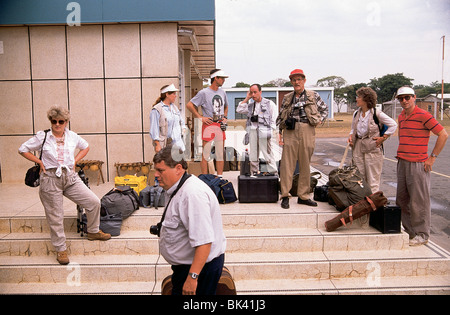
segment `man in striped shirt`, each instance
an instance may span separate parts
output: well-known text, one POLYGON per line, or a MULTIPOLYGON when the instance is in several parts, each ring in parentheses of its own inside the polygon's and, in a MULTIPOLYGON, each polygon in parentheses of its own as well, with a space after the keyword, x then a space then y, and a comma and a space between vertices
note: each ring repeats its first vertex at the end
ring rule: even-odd
POLYGON ((403 110, 398 119, 399 133, 399 145, 397 153, 398 164, 397 167, 397 193, 396 204, 401 207, 402 215, 402 223, 410 238, 410 246, 415 246, 426 244, 430 235, 431 206, 430 197, 430 174, 432 167, 438 156, 444 147, 448 137, 447 132, 437 120, 428 112, 416 106, 415 102, 416 98, 414 90, 409 87, 401 87, 397 92, 397 98, 400 102, 403 110), (436 143, 429 157, 428 155, 428 146, 430 135, 430 131, 438 136, 436 143))

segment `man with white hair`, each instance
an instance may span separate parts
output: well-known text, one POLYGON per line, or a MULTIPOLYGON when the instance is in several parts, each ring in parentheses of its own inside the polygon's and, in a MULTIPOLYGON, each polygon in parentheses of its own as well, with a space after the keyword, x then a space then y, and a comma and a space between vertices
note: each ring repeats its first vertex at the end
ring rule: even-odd
POLYGON ((211 85, 197 93, 186 106, 193 114, 194 118, 202 120, 202 129, 203 151, 201 165, 202 174, 208 174, 208 167, 207 163, 210 156, 212 140, 215 144, 217 174, 222 176, 224 166, 223 151, 224 153, 225 132, 228 110, 228 102, 226 94, 221 88, 228 77, 223 70, 215 69, 210 72, 211 76, 211 85), (197 107, 202 107, 202 116, 198 111, 197 107))
POLYGON ((447 132, 430 113, 420 108, 415 104, 416 98, 414 90, 409 87, 401 87, 397 92, 397 98, 402 106, 403 110, 398 119, 399 133, 399 145, 397 153, 398 164, 397 167, 397 193, 396 204, 401 208, 402 214, 402 223, 410 239, 410 246, 416 246, 426 244, 430 236, 431 216, 430 187, 430 174, 432 167, 438 156, 444 147, 448 137, 447 132), (428 154, 428 145, 431 131, 438 137, 435 145, 429 156, 428 154))

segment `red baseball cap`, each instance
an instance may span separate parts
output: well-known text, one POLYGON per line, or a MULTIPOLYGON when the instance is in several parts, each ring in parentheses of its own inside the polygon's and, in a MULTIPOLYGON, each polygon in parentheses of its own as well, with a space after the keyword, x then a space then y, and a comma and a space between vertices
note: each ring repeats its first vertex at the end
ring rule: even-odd
POLYGON ((296 75, 300 75, 304 77, 305 79, 306 77, 303 71, 304 70, 298 69, 294 69, 296 70, 293 70, 290 74, 289 78, 292 79, 292 77, 296 75))

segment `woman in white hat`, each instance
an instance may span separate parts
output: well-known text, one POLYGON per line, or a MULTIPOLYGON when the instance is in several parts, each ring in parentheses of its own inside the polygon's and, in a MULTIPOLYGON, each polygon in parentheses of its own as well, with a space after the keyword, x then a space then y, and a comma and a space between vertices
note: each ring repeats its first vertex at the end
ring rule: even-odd
POLYGON ((178 107, 174 104, 176 97, 176 92, 180 90, 175 88, 174 84, 163 86, 160 91, 161 95, 156 101, 150 115, 150 137, 152 138, 155 152, 159 152, 163 148, 170 144, 176 145, 183 151, 185 151, 185 146, 182 135, 185 124, 183 117, 182 117, 178 107))

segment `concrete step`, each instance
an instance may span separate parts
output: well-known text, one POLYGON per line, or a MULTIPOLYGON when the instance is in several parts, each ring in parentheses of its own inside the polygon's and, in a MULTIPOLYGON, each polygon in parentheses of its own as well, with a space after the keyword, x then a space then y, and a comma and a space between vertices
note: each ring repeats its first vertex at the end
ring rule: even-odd
MULTIPOLYGON (((399 234, 382 234, 369 226, 364 231, 354 228, 331 233, 324 230, 310 229, 241 229, 224 230, 227 238, 227 253, 279 252, 308 252, 327 251, 378 250, 401 250, 408 247, 408 237, 405 233, 399 234)), ((147 231, 140 231, 130 230, 121 232, 121 235, 105 242, 97 241, 90 241, 75 232, 66 232, 66 242, 70 255, 145 255, 158 253, 158 238, 147 231)), ((35 233, 11 233, 3 235, 0 240, 0 256, 26 256, 55 255, 48 233, 35 233)))
MULTIPOLYGON (((226 264, 235 279, 239 294, 324 294, 361 293, 416 292, 450 293, 449 271, 450 267, 449 253, 434 244, 403 250, 335 252, 322 252, 310 253, 292 252, 280 253, 266 252, 238 254, 226 254, 226 264), (406 283, 402 279, 409 279, 406 283)), ((130 293, 139 294, 159 293, 162 280, 171 273, 170 266, 159 255, 102 255, 98 256, 70 255, 71 264, 63 267, 57 263, 54 256, 42 256, 22 257, 0 256, 1 293, 57 293, 86 294, 95 289, 106 294, 130 293), (115 285, 107 288, 104 283, 115 285), (33 287, 41 290, 32 292, 33 287), (79 291, 78 286, 85 288, 79 291)))

